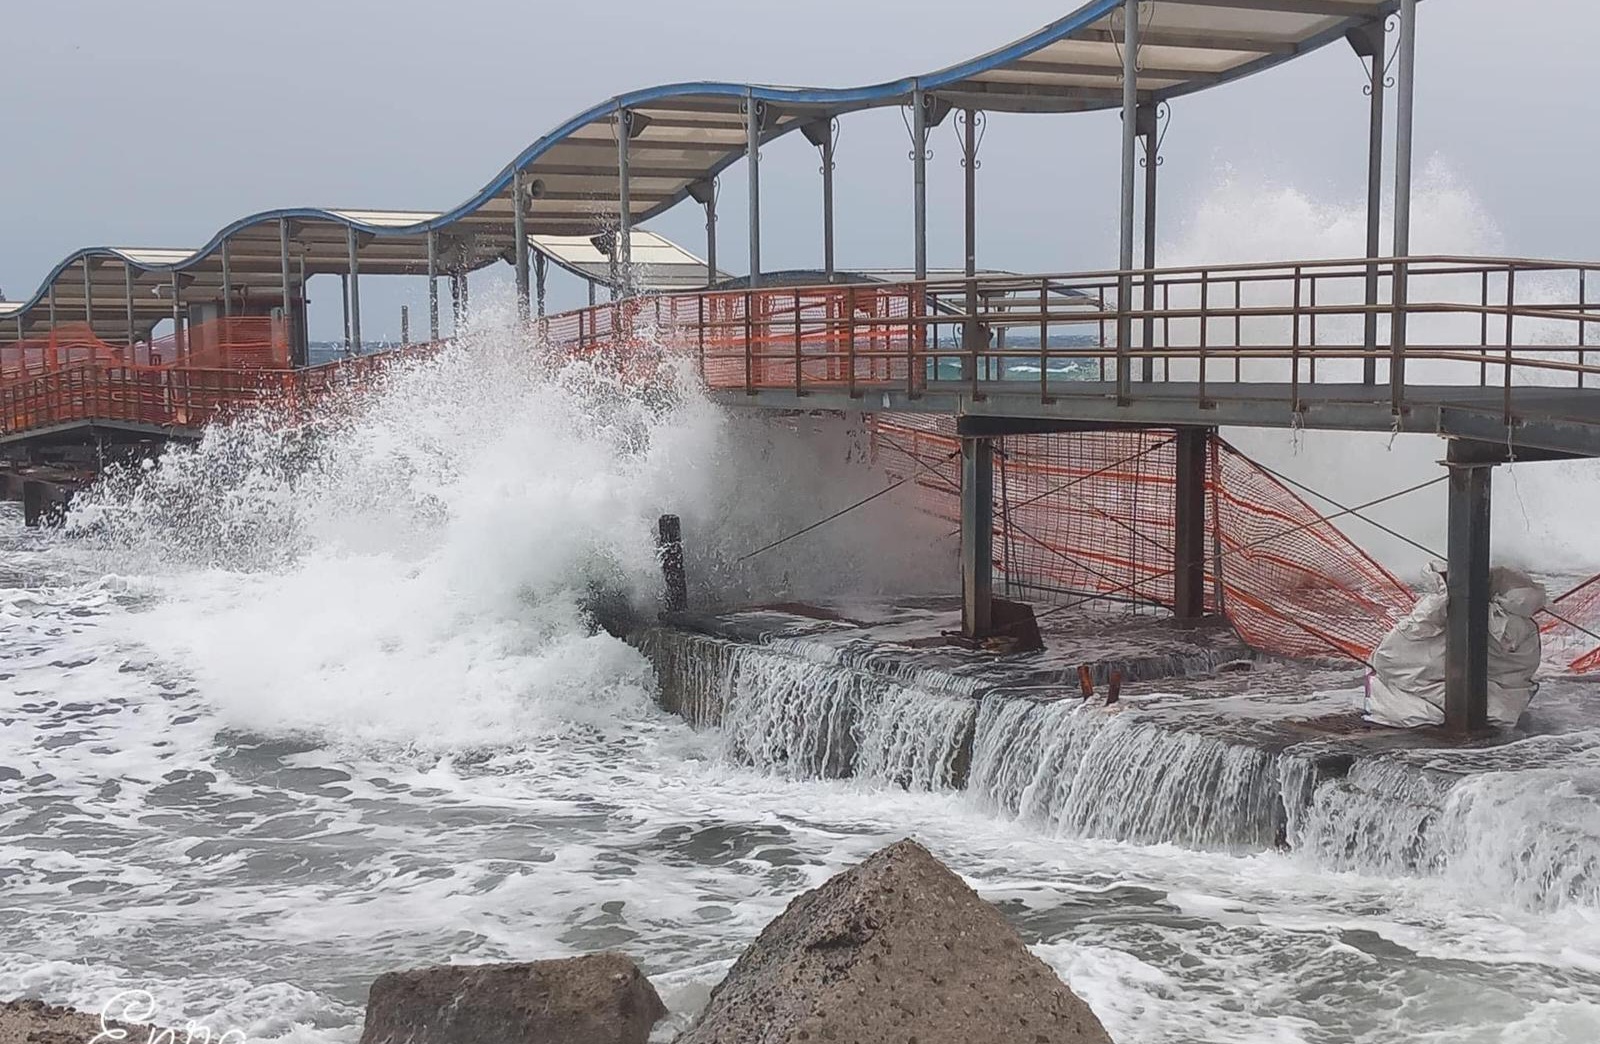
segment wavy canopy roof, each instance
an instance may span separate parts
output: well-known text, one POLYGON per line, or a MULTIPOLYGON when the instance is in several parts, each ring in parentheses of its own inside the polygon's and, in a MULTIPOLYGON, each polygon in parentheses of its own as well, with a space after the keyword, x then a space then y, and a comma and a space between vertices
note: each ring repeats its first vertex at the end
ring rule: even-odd
MULTIPOLYGON (((954 107, 989 111, 1066 113, 1111 108, 1121 105, 1122 0, 1092 0, 1076 11, 1007 46, 936 72, 864 87, 839 89, 694 82, 643 89, 609 99, 569 120, 534 142, 471 198, 445 213, 295 208, 258 213, 229 224, 204 246, 190 250, 87 248, 61 261, 29 301, 0 305, 0 341, 48 328, 52 287, 58 324, 90 318, 98 333, 116 340, 128 335, 129 289, 137 337, 171 314, 174 275, 189 303, 223 298, 222 245, 227 242, 234 295, 282 298, 279 219, 291 223, 291 293, 301 293, 303 276, 347 271, 350 231, 355 231, 361 273, 424 273, 430 232, 436 239, 440 271, 475 269, 511 256, 515 247, 513 186, 519 173, 528 190, 526 231, 536 251, 542 237, 588 237, 618 224, 618 129, 622 112, 631 113, 630 216, 635 225, 671 207, 746 153, 746 104, 759 104, 762 142, 862 109, 905 105, 920 88, 937 117, 954 107)), ((1137 89, 1141 101, 1160 101, 1237 79, 1336 41, 1356 27, 1386 18, 1398 0, 1154 0, 1143 6, 1137 89)))

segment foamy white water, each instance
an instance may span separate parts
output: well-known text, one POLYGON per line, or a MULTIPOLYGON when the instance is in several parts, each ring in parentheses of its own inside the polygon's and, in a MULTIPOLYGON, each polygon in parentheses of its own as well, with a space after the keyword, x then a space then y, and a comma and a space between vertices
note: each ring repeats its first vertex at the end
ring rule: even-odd
MULTIPOLYGON (((1526 823, 1594 814, 1594 766, 1576 763, 1560 785, 1500 795, 1492 778, 1459 798, 1438 843, 1447 873, 1371 856, 1406 849, 1420 825, 1381 814, 1385 796, 1326 795, 1297 853, 1251 850, 1216 820, 1173 820, 1176 791, 1114 824, 1084 784, 1115 776, 1114 744, 1153 746, 1132 726, 1095 727, 1060 716, 985 722, 971 794, 943 790, 958 694, 918 694, 915 683, 872 691, 786 663, 747 676, 751 696, 725 735, 696 732, 653 707, 651 673, 640 654, 594 629, 584 610, 598 590, 651 602, 657 577, 650 531, 660 511, 683 514, 696 578, 733 599, 938 587, 955 574, 943 525, 922 526, 893 496, 744 566, 735 557, 880 486, 845 426, 800 419, 801 433, 725 417, 669 381, 629 391, 595 369, 541 363, 533 347, 491 331, 465 347, 403 369, 303 438, 245 423, 82 505, 77 535, 24 532, 13 506, 0 507, 0 929, 0 990, 95 1008, 117 988, 149 988, 171 1018, 245 1027, 254 1039, 354 1042, 367 986, 380 971, 428 962, 524 959, 620 947, 643 963, 682 1022, 747 941, 797 893, 899 836, 916 836, 977 885, 1094 1007, 1119 1042, 1588 1042, 1600 1038, 1600 916, 1590 879, 1526 895, 1506 850, 1540 852, 1526 823), (771 700, 788 690, 816 717, 860 712, 867 778, 829 780, 830 747, 771 700), (1195 847, 1103 839, 1131 823, 1130 837, 1174 835, 1195 847), (1073 751, 1089 752, 1079 777, 1049 765, 1073 751), (1340 848, 1353 822, 1370 845, 1340 848)), ((1165 751, 1252 796, 1258 767, 1199 748, 1165 751)))

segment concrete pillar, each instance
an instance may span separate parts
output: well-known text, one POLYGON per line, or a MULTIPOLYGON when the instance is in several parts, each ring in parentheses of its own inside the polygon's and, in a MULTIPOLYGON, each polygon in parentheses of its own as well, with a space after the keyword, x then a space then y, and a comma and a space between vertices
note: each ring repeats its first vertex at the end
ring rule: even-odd
POLYGON ((663 514, 658 521, 658 553, 663 571, 664 589, 663 609, 667 612, 681 612, 687 609, 687 591, 680 517, 672 514, 663 514))
POLYGON ((992 633, 993 547, 993 443, 991 439, 963 437, 961 441, 961 557, 963 604, 962 624, 964 637, 975 639, 986 637, 992 633))
POLYGON ((1181 622, 1196 622, 1205 616, 1206 485, 1211 429, 1186 427, 1177 429, 1176 450, 1174 572, 1174 616, 1181 622))
POLYGON ((1448 604, 1446 638, 1445 718, 1448 732, 1464 734, 1487 728, 1488 643, 1490 556, 1490 497, 1492 464, 1482 462, 1484 455, 1470 453, 1470 448, 1455 440, 1448 445, 1447 466, 1449 470, 1447 566, 1448 604))

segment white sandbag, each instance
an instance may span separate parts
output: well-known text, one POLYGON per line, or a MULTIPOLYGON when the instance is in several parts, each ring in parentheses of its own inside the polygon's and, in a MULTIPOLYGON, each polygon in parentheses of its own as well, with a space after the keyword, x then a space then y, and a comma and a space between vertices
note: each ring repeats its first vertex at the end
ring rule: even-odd
MULTIPOLYGON (((1375 649, 1372 664, 1374 672, 1367 680, 1366 719, 1379 724, 1405 728, 1443 723, 1446 634, 1448 603, 1447 583, 1441 565, 1430 565, 1425 590, 1411 614, 1399 622, 1375 649)), ((1505 568, 1491 569, 1488 639, 1488 718, 1493 725, 1513 727, 1531 702, 1537 687, 1534 678, 1542 660, 1541 637, 1533 617, 1547 604, 1547 594, 1542 586, 1520 572, 1505 568)))
POLYGON ((1424 582, 1425 592, 1408 615, 1397 623, 1373 651, 1372 664, 1374 671, 1367 681, 1366 720, 1402 729, 1444 722, 1445 635, 1448 601, 1445 579, 1441 568, 1435 564, 1429 566, 1424 582))
POLYGON ((1488 715, 1492 724, 1513 727, 1529 705, 1537 688, 1534 678, 1542 659, 1541 635, 1534 616, 1547 605, 1548 596, 1544 587, 1524 574, 1508 568, 1491 569, 1491 597, 1489 619, 1488 669, 1488 715))

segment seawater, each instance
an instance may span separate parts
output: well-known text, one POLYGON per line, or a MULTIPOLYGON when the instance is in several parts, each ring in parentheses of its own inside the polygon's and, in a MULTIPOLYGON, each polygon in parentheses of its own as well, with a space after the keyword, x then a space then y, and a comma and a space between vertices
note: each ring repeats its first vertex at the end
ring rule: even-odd
POLYGON ((563 364, 485 322, 483 333, 432 359, 403 365, 292 437, 270 422, 241 420, 82 499, 66 532, 25 531, 14 506, 0 507, 0 990, 94 1009, 118 989, 149 989, 167 1020, 242 1027, 257 1040, 355 1042, 368 983, 383 970, 440 962, 527 959, 617 948, 643 963, 681 1026, 747 942, 798 893, 898 837, 916 836, 1003 909, 1037 953, 1095 1008, 1118 1042, 1586 1042, 1600 1039, 1600 907, 1594 888, 1595 767, 1582 749, 1534 786, 1495 772, 1447 793, 1398 797, 1394 781, 1357 776, 1318 787, 1297 810, 1290 850, 1238 830, 1262 803, 1296 790, 1296 765, 1165 740, 1128 721, 1089 720, 1064 707, 1012 710, 901 678, 882 684, 788 661, 746 673, 721 727, 696 729, 659 709, 644 655, 594 627, 587 608, 606 597, 649 605, 657 592, 652 526, 663 510, 683 515, 699 597, 782 599, 936 588, 955 572, 948 533, 895 495, 746 563, 739 556, 879 487, 850 420, 765 423, 720 414, 676 379, 618 382, 603 365, 563 364), (1199 773, 1234 803, 1196 806, 1176 770, 1199 773), (971 731, 966 789, 954 789, 953 742, 971 731))

